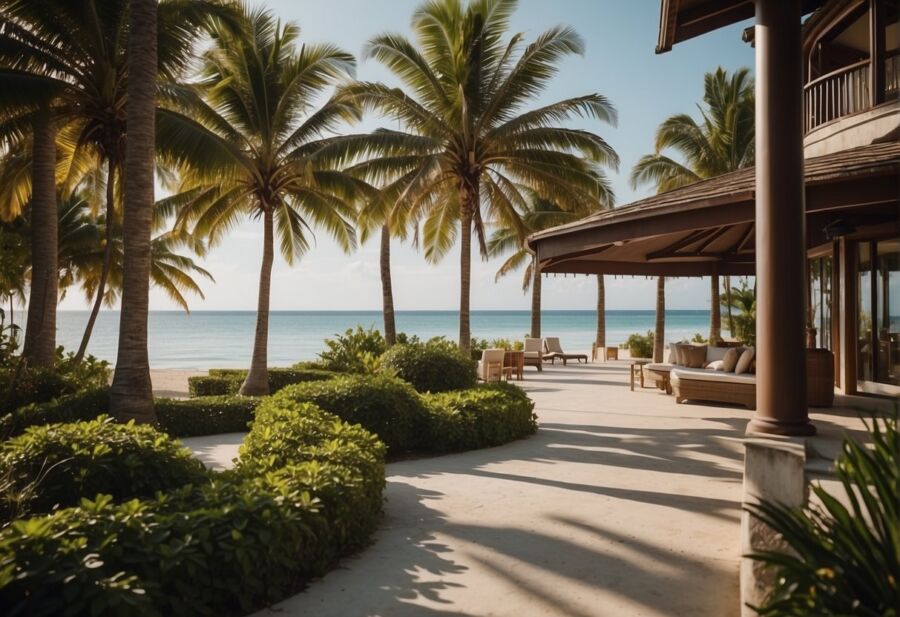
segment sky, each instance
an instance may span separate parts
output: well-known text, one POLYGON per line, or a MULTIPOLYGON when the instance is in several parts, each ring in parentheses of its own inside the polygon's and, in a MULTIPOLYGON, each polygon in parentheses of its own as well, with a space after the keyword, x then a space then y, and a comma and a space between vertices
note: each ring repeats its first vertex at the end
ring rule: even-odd
MULTIPOLYGON (((655 128, 667 117, 678 112, 697 115, 697 102, 702 98, 703 74, 720 66, 730 70, 754 66, 753 49, 740 38, 747 21, 680 44, 667 54, 655 55, 659 16, 659 0, 520 0, 510 31, 523 33, 530 42, 546 29, 559 24, 573 25, 586 42, 586 54, 565 60, 556 78, 535 105, 594 92, 607 96, 618 109, 618 125, 614 127, 597 121, 581 121, 569 125, 589 129, 603 136, 621 156, 620 169, 609 173, 618 207, 654 193, 652 186, 630 187, 629 170, 642 155, 652 152, 655 128)), ((277 258, 273 273, 271 310, 381 309, 377 236, 348 256, 323 232, 318 232, 314 248, 292 267, 277 258)), ((419 0, 268 0, 263 4, 284 20, 294 21, 301 27, 301 41, 334 43, 358 56, 366 40, 387 30, 410 35, 409 20, 419 0)), ((263 234, 258 220, 243 223, 199 261, 218 281, 201 283, 206 298, 188 297, 191 310, 255 310, 263 234)), ((428 264, 420 252, 395 240, 392 245, 393 286, 397 310, 444 310, 457 308, 459 291, 459 252, 454 248, 440 264, 428 264)), ((494 282, 502 258, 483 262, 474 254, 472 277, 472 309, 529 309, 531 297, 522 293, 520 272, 494 282)), ((543 284, 543 309, 592 309, 596 301, 596 283, 594 277, 549 275, 543 284)), ((607 309, 652 309, 655 304, 655 282, 649 278, 607 277, 607 309)), ((667 307, 671 309, 709 309, 708 281, 682 278, 667 282, 667 307)), ((359 63, 356 78, 398 85, 383 67, 371 60, 359 63)), ((151 290, 151 310, 174 310, 178 307, 157 290, 151 290)), ((62 302, 61 309, 78 310, 89 306, 82 296, 72 293, 62 302)), ((353 130, 364 131, 392 124, 388 120, 370 116, 353 130)))

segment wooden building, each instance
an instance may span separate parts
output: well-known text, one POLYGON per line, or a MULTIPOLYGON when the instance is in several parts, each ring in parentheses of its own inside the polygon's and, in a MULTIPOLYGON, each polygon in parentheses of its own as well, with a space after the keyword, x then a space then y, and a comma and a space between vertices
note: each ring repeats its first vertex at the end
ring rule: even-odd
POLYGON ((645 199, 574 223, 535 234, 529 240, 542 272, 671 276, 756 275, 757 286, 757 412, 747 431, 796 435, 812 434, 805 403, 805 350, 807 329, 816 328, 816 345, 835 352, 835 383, 845 394, 868 393, 900 397, 900 68, 898 0, 662 0, 657 53, 663 53, 685 40, 754 16, 757 24, 744 37, 756 47, 756 166, 645 199))

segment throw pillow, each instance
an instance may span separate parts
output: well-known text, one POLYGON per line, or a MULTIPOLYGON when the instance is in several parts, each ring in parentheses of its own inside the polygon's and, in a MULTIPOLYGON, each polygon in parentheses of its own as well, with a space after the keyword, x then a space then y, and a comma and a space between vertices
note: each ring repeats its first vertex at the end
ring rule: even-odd
POLYGON ((706 346, 698 346, 688 345, 681 351, 685 361, 684 365, 689 368, 702 368, 706 362, 706 346))
POLYGON ((755 349, 752 347, 748 347, 741 355, 740 359, 739 359, 735 368, 735 374, 742 374, 748 372, 755 356, 755 349))
POLYGON ((708 370, 723 371, 723 360, 715 360, 707 364, 705 368, 708 370))
POLYGON ((675 354, 676 360, 675 364, 681 366, 686 366, 686 362, 685 349, 691 345, 683 343, 678 343, 674 345, 675 349, 675 354))
POLYGON ((725 356, 722 361, 722 370, 725 372, 732 372, 734 371, 740 356, 739 350, 736 348, 731 348, 726 352, 725 356))
POLYGON ((729 348, 710 345, 707 348, 707 356, 706 358, 707 362, 711 362, 720 360, 724 360, 723 359, 729 348))

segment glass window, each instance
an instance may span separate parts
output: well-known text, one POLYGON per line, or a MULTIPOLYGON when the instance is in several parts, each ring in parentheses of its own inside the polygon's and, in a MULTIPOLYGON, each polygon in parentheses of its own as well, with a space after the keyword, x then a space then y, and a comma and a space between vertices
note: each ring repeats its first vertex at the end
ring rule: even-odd
POLYGON ((887 384, 900 385, 900 239, 877 242, 877 255, 874 281, 876 288, 875 326, 877 330, 877 339, 876 381, 887 384))
POLYGON ((871 251, 869 242, 863 242, 858 245, 858 324, 857 328, 858 340, 857 350, 858 354, 857 376, 860 381, 871 381, 873 377, 872 321, 871 292, 871 251))

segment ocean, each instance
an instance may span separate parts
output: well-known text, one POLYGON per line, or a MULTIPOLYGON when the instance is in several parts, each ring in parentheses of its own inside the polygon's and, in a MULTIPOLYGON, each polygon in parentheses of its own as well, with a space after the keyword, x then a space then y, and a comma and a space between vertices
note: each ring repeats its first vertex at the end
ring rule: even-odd
MULTIPOLYGON (((201 369, 248 366, 255 326, 255 313, 251 311, 195 311, 189 314, 178 311, 151 311, 149 319, 149 351, 151 368, 201 369)), ((323 340, 357 325, 382 329, 381 311, 273 311, 270 317, 268 358, 270 366, 287 366, 298 361, 315 359, 323 347, 323 340)), ((564 349, 582 352, 589 350, 595 335, 596 311, 549 310, 542 313, 542 331, 545 336, 558 336, 564 349)), ((472 312, 472 334, 479 338, 521 339, 530 328, 530 312, 493 310, 472 312)), ((458 315, 456 311, 397 311, 397 330, 425 339, 443 335, 455 341, 458 331, 458 315)), ((606 312, 607 340, 610 345, 623 343, 631 333, 648 331, 653 328, 655 318, 652 310, 611 311, 606 312)), ((704 310, 671 310, 666 312, 666 340, 671 341, 709 333, 709 312, 704 310)), ((114 364, 117 348, 119 313, 115 311, 101 311, 87 352, 114 364)), ((58 342, 68 350, 77 349, 88 315, 88 311, 60 311, 58 317, 58 342)))

